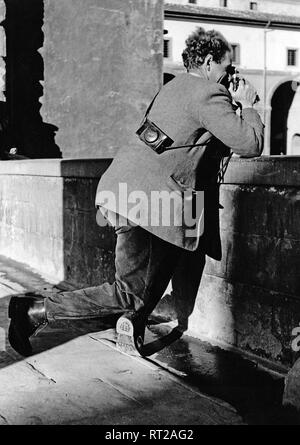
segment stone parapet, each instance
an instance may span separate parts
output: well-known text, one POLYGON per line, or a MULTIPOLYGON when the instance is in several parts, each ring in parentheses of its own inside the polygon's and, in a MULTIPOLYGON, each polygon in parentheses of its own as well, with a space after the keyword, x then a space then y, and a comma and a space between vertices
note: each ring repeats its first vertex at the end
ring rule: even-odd
POLYGON ((58 160, 0 161, 0 250, 1 254, 29 265, 46 277, 58 281, 66 281, 80 287, 114 278, 114 234, 111 228, 99 228, 96 223, 96 212, 94 201, 98 180, 110 164, 110 160, 58 160))
POLYGON ((285 366, 292 366, 299 354, 292 349, 293 330, 300 323, 300 285, 299 281, 300 259, 300 157, 266 157, 247 159, 235 158, 231 162, 220 191, 220 202, 223 208, 220 212, 220 221, 223 255, 221 263, 208 258, 193 315, 190 321, 190 329, 198 335, 212 338, 285 366))

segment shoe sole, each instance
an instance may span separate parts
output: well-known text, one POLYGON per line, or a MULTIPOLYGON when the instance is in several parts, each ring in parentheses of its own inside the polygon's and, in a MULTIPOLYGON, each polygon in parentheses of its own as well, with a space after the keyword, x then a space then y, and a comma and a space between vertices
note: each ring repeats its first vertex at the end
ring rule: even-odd
POLYGON ((141 335, 138 335, 135 339, 135 326, 129 318, 125 317, 120 317, 118 320, 116 325, 117 341, 116 345, 118 350, 129 355, 136 356, 142 356, 143 345, 144 343, 143 339, 141 335))
POLYGON ((17 301, 17 297, 12 297, 9 304, 8 313, 9 318, 12 319, 16 318, 16 313, 17 301))
POLYGON ((24 356, 28 356, 32 355, 32 348, 28 338, 21 330, 16 327, 21 323, 18 323, 18 318, 17 314, 18 314, 17 308, 18 304, 18 297, 12 297, 10 301, 8 311, 8 315, 11 321, 8 332, 8 339, 13 349, 17 351, 20 355, 24 356))

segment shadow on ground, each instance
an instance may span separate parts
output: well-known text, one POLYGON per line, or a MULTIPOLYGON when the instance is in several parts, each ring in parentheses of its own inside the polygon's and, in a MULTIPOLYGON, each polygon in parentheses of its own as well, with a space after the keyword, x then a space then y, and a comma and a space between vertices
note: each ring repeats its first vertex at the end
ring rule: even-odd
MULTIPOLYGON (((272 425, 300 424, 297 415, 290 410, 282 407, 282 399, 284 387, 284 377, 279 374, 271 373, 254 362, 232 352, 188 336, 185 336, 163 350, 154 358, 163 366, 174 370, 182 375, 182 379, 205 394, 219 398, 234 406, 247 424, 272 425)), ((165 328, 153 327, 158 335, 164 335, 165 328)))

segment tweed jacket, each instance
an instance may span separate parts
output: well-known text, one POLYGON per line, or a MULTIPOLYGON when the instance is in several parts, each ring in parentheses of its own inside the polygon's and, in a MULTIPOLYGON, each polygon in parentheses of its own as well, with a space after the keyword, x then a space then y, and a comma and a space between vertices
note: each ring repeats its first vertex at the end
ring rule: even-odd
MULTIPOLYGON (((152 191, 181 193, 192 190, 204 190, 204 213, 199 213, 195 231, 187 236, 186 224, 178 225, 171 219, 170 224, 163 224, 160 218, 154 225, 150 219, 142 227, 164 240, 187 250, 195 250, 201 245, 207 254, 219 260, 221 254, 219 228, 219 208, 217 178, 221 158, 229 155, 229 148, 236 154, 248 157, 260 156, 263 145, 263 125, 257 111, 251 108, 245 108, 240 116, 236 114, 230 93, 224 86, 201 77, 186 73, 177 76, 162 87, 154 102, 148 117, 173 140, 173 147, 196 143, 205 134, 211 135, 204 145, 197 147, 174 148, 158 154, 137 138, 136 145, 120 149, 109 168, 100 179, 96 196, 96 204, 125 217, 134 223, 140 224, 140 219, 134 216, 134 212, 129 212, 125 200, 124 189, 129 197, 132 192, 137 192, 139 208, 136 215, 148 210, 152 191), (116 200, 106 199, 105 191, 112 192, 116 200), (120 197, 120 183, 124 188, 120 197)), ((181 211, 190 211, 190 207, 181 206, 181 211)))

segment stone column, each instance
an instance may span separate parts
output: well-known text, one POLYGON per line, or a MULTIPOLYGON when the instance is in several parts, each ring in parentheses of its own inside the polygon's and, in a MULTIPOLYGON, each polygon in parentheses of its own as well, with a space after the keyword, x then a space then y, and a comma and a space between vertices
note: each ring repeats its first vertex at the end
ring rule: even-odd
POLYGON ((149 102, 162 84, 163 0, 44 0, 44 45, 41 51, 44 62, 44 93, 41 112, 44 121, 56 125, 58 129, 56 141, 62 152, 64 157, 88 158, 113 157, 117 150, 128 144, 134 144, 136 140, 135 132, 149 102))
POLYGON ((264 141, 264 149, 263 154, 266 155, 270 155, 271 151, 271 118, 272 108, 271 106, 267 106, 265 112, 265 116, 266 120, 264 124, 265 124, 264 141))

